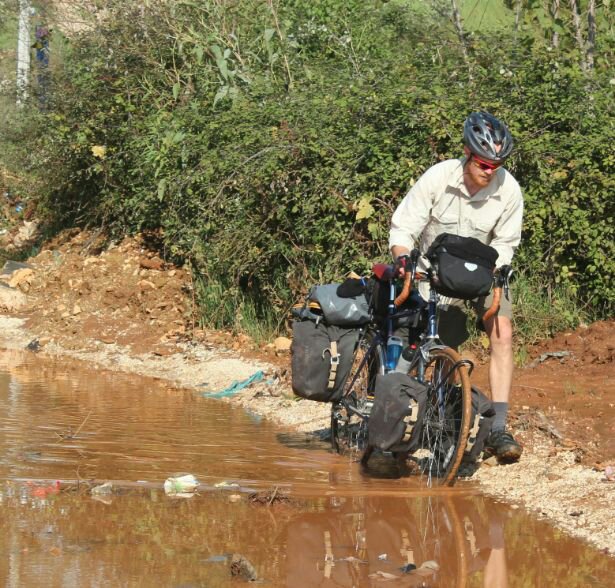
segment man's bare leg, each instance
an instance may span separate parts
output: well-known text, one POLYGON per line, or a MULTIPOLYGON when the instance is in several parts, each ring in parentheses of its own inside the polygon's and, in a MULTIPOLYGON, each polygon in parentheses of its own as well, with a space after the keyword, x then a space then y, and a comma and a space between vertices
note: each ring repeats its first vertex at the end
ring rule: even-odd
POLYGON ((498 457, 501 461, 512 462, 518 460, 522 452, 522 448, 506 430, 506 420, 511 392, 514 362, 513 357, 512 337, 513 333, 512 324, 509 318, 497 315, 485 323, 485 328, 490 341, 491 350, 489 372, 490 385, 496 414, 491 433, 486 445, 486 449, 498 457))

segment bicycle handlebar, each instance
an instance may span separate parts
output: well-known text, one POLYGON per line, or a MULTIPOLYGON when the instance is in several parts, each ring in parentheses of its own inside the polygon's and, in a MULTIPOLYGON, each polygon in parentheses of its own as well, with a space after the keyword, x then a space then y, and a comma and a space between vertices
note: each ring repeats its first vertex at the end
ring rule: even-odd
POLYGON ((485 313, 482 318, 483 322, 488 320, 494 316, 499 310, 502 292, 503 289, 507 298, 508 298, 509 286, 510 279, 513 272, 511 266, 505 265, 495 270, 494 280, 495 282, 495 286, 493 290, 493 300, 491 306, 485 313))
POLYGON ((395 307, 398 307, 405 302, 408 298, 412 290, 413 272, 406 271, 404 277, 404 281, 402 290, 399 295, 395 298, 394 303, 395 307))
POLYGON ((483 314, 482 321, 484 322, 488 320, 494 316, 499 310, 502 291, 502 286, 496 286, 493 291, 493 300, 491 305, 489 309, 483 314))
MULTIPOLYGON (((417 263, 421 254, 418 249, 414 249, 409 255, 400 256, 395 264, 391 268, 394 275, 401 266, 405 268, 404 280, 402 290, 394 300, 395 307, 402 305, 408 298, 412 290, 412 284, 417 277, 423 278, 424 276, 417 273, 417 263), (406 267, 409 261, 410 267, 406 267)), ((505 294, 508 299, 509 284, 513 271, 510 266, 506 265, 495 270, 494 277, 493 301, 490 307, 485 313, 482 318, 483 321, 489 320, 499 311, 501 299, 503 289, 505 294)))

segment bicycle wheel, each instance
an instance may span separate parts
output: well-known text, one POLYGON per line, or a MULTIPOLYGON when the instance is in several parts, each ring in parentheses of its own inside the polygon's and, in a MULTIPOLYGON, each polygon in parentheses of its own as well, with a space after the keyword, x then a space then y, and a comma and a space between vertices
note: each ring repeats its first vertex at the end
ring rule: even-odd
POLYGON ((427 404, 424 416, 418 462, 423 474, 427 476, 427 485, 453 485, 467 442, 471 417, 471 387, 468 369, 457 352, 450 348, 440 348, 429 351, 430 357, 425 369, 425 382, 428 386, 427 404))
POLYGON ((332 405, 331 420, 331 439, 333 448, 340 454, 355 454, 364 450, 367 442, 367 418, 373 404, 373 394, 376 376, 384 371, 384 361, 383 350, 379 343, 373 343, 373 336, 367 332, 358 342, 349 378, 345 386, 343 397, 340 401, 332 405))

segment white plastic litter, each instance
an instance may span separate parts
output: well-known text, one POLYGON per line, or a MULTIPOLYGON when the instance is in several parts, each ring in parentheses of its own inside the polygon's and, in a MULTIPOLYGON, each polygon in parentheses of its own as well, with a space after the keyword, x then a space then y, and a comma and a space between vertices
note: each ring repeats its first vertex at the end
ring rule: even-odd
POLYGON ((192 496, 200 484, 193 474, 187 474, 181 476, 168 478, 164 483, 164 490, 167 495, 180 496, 192 496))

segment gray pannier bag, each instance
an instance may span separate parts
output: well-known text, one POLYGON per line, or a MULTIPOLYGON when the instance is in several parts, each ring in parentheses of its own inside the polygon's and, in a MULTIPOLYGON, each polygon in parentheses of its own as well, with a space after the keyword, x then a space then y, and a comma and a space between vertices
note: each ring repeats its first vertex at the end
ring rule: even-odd
POLYGON ((370 322, 370 311, 368 302, 364 294, 350 297, 340 297, 337 292, 341 284, 326 284, 314 286, 308 295, 308 300, 317 302, 321 308, 324 319, 328 325, 345 326, 351 326, 356 327, 370 322))
POLYGON ((324 402, 338 402, 342 396, 344 387, 352 366, 354 354, 359 337, 360 326, 370 321, 369 306, 363 294, 351 297, 340 297, 337 293, 340 284, 326 284, 312 287, 304 304, 293 308, 293 315, 298 319, 293 324, 293 336, 291 348, 292 388, 296 395, 306 399, 324 402))
POLYGON ((427 386, 404 373, 393 372, 386 374, 381 374, 376 377, 375 390, 374 394, 375 398, 368 423, 368 445, 384 451, 403 452, 413 452, 418 448, 427 395, 427 386))

